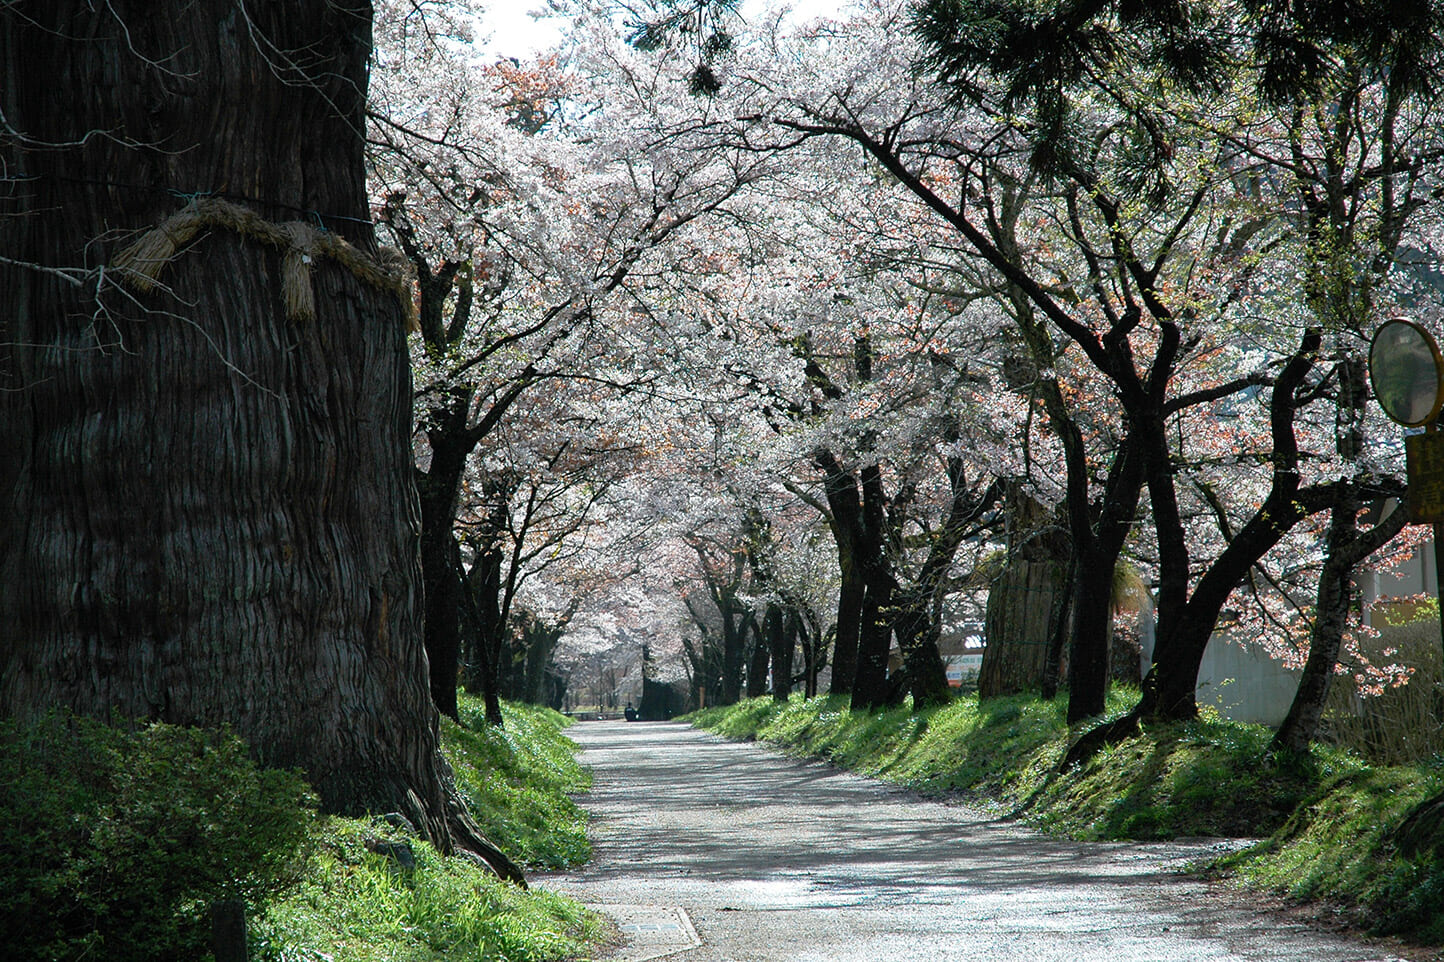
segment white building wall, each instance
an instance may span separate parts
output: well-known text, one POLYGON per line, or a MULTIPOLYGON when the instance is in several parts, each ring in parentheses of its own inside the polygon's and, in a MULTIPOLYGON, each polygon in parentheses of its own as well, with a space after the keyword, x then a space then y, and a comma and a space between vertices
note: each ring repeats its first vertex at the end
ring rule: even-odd
POLYGON ((1226 633, 1216 633, 1209 642, 1201 664, 1195 698, 1200 706, 1215 707, 1222 717, 1235 721, 1264 724, 1277 727, 1286 716, 1298 687, 1301 671, 1288 669, 1260 649, 1226 633))
MULTIPOLYGON (((1195 695, 1198 705, 1214 707, 1224 719, 1278 726, 1286 715, 1298 686, 1301 671, 1288 669, 1256 647, 1226 633, 1216 633, 1209 642, 1200 666, 1195 695)), ((1151 611, 1140 617, 1140 638, 1144 673, 1151 665, 1154 642, 1154 626, 1151 611)))

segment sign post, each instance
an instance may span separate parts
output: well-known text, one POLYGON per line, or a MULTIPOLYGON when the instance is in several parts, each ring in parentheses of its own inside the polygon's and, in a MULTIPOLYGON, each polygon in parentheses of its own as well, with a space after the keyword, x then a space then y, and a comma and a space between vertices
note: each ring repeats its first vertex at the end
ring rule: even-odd
POLYGON ((1441 642, 1444 646, 1444 536, 1444 431, 1440 430, 1439 416, 1444 404, 1444 359, 1434 338, 1422 326, 1409 319, 1400 317, 1384 322, 1374 334, 1369 351, 1369 373, 1374 395, 1387 416, 1405 427, 1425 427, 1425 432, 1405 437, 1408 518, 1411 523, 1432 523, 1436 581, 1436 600, 1440 613, 1441 642))

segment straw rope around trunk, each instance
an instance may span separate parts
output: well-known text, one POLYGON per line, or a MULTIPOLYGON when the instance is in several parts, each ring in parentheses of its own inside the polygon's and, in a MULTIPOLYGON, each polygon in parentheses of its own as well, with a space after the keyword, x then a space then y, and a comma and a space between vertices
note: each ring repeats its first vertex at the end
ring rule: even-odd
POLYGON ((311 275, 318 257, 328 257, 369 286, 395 294, 402 307, 408 333, 420 330, 412 289, 412 278, 404 258, 393 254, 385 264, 373 259, 334 233, 320 230, 302 222, 271 223, 247 208, 219 198, 209 197, 196 199, 117 254, 110 267, 130 286, 141 293, 153 291, 165 266, 177 258, 179 251, 205 229, 223 228, 282 251, 282 293, 287 319, 297 323, 315 320, 315 298, 311 275))

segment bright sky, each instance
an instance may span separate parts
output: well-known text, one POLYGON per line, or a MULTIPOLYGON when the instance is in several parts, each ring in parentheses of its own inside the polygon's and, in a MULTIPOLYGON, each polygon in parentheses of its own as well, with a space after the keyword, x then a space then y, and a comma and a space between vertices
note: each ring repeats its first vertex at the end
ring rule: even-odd
MULTIPOLYGON (((493 0, 487 10, 485 21, 491 33, 491 41, 486 47, 496 55, 524 58, 556 41, 560 35, 560 25, 564 22, 557 18, 532 18, 531 11, 546 13, 546 0, 493 0)), ((804 20, 836 11, 844 5, 844 0, 791 0, 795 18, 804 20)), ((742 9, 744 18, 752 11, 764 8, 763 0, 744 0, 742 9)))

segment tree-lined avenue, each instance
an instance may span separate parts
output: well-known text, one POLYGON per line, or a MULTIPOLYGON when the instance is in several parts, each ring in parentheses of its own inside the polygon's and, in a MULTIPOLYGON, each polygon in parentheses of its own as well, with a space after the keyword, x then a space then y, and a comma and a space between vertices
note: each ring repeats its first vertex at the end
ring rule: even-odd
POLYGON ((582 745, 597 782, 585 803, 594 815, 595 860, 581 872, 537 880, 591 904, 681 905, 705 944, 672 958, 689 962, 974 960, 1043 962, 1232 960, 1344 962, 1398 958, 1397 949, 1351 941, 1264 913, 1227 892, 1178 873, 1183 864, 1219 850, 1217 839, 1158 844, 1091 844, 1052 839, 970 808, 946 805, 815 763, 783 757, 754 745, 727 742, 681 725, 594 722, 575 725, 568 733, 582 745))

